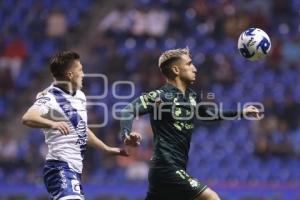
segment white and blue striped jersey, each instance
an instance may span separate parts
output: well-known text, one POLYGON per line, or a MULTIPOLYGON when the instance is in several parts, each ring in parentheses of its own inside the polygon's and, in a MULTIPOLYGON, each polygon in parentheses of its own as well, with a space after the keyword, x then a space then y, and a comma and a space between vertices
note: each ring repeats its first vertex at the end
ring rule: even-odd
POLYGON ((43 91, 38 94, 35 102, 31 108, 37 109, 41 112, 43 117, 51 120, 58 121, 66 121, 70 127, 70 131, 68 135, 62 135, 58 130, 50 129, 43 129, 45 136, 45 141, 48 146, 48 153, 45 160, 55 160, 64 161, 68 163, 69 167, 73 170, 78 173, 82 173, 82 165, 83 155, 86 148, 87 138, 87 120, 86 99, 85 94, 78 89, 74 95, 70 95, 59 88, 55 86, 51 85, 43 91))

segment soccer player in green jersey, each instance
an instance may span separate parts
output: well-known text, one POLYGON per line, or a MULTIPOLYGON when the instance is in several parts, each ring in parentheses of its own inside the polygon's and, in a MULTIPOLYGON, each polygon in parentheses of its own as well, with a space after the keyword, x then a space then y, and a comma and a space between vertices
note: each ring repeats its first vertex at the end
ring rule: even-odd
POLYGON ((121 127, 120 135, 123 141, 126 145, 133 146, 138 146, 141 140, 140 134, 132 131, 132 124, 134 119, 137 115, 150 114, 150 120, 153 132, 154 153, 151 162, 148 176, 149 184, 146 200, 220 200, 219 196, 205 184, 190 176, 186 171, 191 138, 195 119, 206 120, 238 119, 244 116, 253 115, 258 118, 259 110, 253 106, 249 106, 240 111, 224 111, 202 103, 195 92, 188 87, 196 81, 197 68, 193 65, 189 50, 185 49, 175 49, 164 52, 159 59, 159 65, 160 69, 167 80, 167 83, 159 89, 140 96, 125 107, 122 112, 121 127))

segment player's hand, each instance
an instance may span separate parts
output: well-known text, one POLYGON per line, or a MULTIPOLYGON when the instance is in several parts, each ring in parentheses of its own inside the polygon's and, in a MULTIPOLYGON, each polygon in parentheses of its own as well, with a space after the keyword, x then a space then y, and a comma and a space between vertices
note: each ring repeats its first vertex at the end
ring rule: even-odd
POLYGON ((119 156, 123 156, 128 157, 129 155, 129 154, 125 149, 121 149, 116 147, 108 147, 108 149, 106 150, 108 154, 113 155, 119 156))
POLYGON ((140 145, 141 137, 141 135, 139 133, 135 132, 131 132, 124 140, 124 144, 128 145, 129 146, 136 147, 140 145))
POLYGON ((243 109, 243 116, 249 116, 254 117, 254 118, 259 120, 260 119, 261 119, 260 113, 261 114, 259 110, 254 106, 249 106, 243 109))
POLYGON ((62 135, 66 135, 69 134, 70 130, 70 128, 68 124, 69 123, 63 122, 65 121, 62 121, 58 122, 53 122, 51 126, 52 129, 59 130, 62 135))

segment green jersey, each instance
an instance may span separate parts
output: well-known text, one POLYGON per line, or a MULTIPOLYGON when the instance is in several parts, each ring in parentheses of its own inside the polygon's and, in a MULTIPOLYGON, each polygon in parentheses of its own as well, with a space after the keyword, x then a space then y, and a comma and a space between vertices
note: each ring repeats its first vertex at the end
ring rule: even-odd
POLYGON ((158 90, 142 95, 126 106, 122 112, 121 129, 121 136, 123 140, 131 131, 132 125, 134 117, 138 115, 150 114, 151 125, 153 132, 153 137, 154 151, 151 163, 151 167, 167 167, 185 169, 188 161, 188 155, 190 147, 191 136, 194 128, 194 122, 196 118, 203 120, 217 120, 221 119, 221 116, 232 117, 237 116, 238 113, 230 111, 225 112, 221 112, 206 105, 201 103, 198 99, 196 93, 190 89, 187 89, 185 93, 182 92, 171 84, 167 83, 158 90))

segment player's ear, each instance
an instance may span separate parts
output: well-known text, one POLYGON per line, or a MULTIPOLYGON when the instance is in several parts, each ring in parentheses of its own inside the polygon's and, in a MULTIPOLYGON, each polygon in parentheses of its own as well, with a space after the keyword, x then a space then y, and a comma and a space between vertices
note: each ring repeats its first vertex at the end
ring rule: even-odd
POLYGON ((73 76, 73 73, 69 71, 65 73, 68 80, 71 80, 73 76))
POLYGON ((176 75, 180 74, 179 73, 179 67, 177 65, 173 65, 171 68, 171 71, 176 75))

